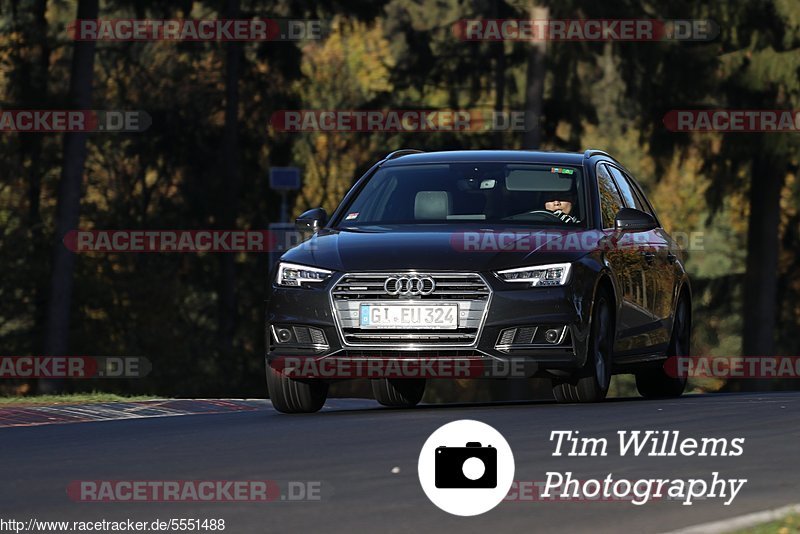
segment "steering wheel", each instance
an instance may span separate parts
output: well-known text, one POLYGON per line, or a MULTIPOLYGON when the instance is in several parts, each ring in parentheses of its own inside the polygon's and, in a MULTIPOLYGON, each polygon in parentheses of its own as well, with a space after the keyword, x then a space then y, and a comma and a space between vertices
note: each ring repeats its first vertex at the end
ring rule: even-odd
POLYGON ((552 212, 547 210, 535 210, 528 212, 528 215, 544 215, 549 216, 559 221, 560 222, 562 222, 562 220, 559 216, 552 212))

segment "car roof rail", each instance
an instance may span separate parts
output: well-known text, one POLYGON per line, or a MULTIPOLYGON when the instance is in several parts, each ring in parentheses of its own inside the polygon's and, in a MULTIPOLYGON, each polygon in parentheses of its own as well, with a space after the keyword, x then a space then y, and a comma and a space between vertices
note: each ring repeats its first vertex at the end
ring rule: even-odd
POLYGON ((420 153, 424 153, 424 151, 415 149, 400 149, 392 152, 387 155, 383 160, 386 161, 400 157, 406 155, 420 153))
POLYGON ((584 159, 588 159, 596 155, 601 155, 606 156, 612 159, 614 159, 612 156, 605 151, 602 150, 589 148, 584 153, 584 159))

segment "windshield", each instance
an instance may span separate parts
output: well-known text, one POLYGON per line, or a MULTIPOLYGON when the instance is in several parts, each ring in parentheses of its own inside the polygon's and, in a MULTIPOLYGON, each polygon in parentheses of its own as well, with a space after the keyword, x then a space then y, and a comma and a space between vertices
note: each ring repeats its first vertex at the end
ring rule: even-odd
POLYGON ((582 175, 580 167, 511 163, 451 163, 384 167, 376 172, 340 217, 337 227, 352 228, 375 225, 440 224, 468 223, 484 224, 489 223, 576 227, 585 227, 587 219, 582 175))

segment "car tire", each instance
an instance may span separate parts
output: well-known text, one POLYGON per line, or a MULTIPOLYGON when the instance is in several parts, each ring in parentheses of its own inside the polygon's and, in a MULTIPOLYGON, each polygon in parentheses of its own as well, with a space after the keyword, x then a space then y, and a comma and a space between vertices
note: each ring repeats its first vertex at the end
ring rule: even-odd
POLYGON ((318 380, 300 380, 289 378, 271 366, 267 363, 266 379, 271 402, 276 410, 283 413, 311 413, 319 411, 327 400, 328 386, 326 382, 318 380))
POLYGON ((380 379, 372 379, 371 384, 374 397, 381 405, 389 407, 402 407, 409 408, 418 404, 421 400, 424 394, 426 383, 425 379, 391 379, 384 378, 380 379))
MULTIPOLYGON (((674 377, 666 374, 663 364, 656 367, 649 367, 636 372, 636 385, 640 395, 646 398, 672 398, 681 396, 684 391, 687 382, 686 377, 674 377)), ((676 307, 673 329, 667 355, 669 357, 689 356, 691 329, 690 305, 688 298, 682 295, 676 307)))
POLYGON ((567 379, 553 379, 553 394, 558 403, 585 403, 602 401, 606 396, 610 384, 614 326, 611 302, 605 292, 600 292, 596 298, 591 321, 591 334, 586 361, 582 369, 575 375, 567 379))

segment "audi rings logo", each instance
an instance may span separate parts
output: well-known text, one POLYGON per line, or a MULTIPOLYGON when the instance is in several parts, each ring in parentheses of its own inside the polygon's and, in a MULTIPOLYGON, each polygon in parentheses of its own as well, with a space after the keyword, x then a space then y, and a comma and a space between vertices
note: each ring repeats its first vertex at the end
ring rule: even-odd
POLYGON ((387 278, 384 284, 385 291, 390 295, 408 296, 429 295, 435 290, 436 284, 432 277, 428 276, 396 276, 387 278))

